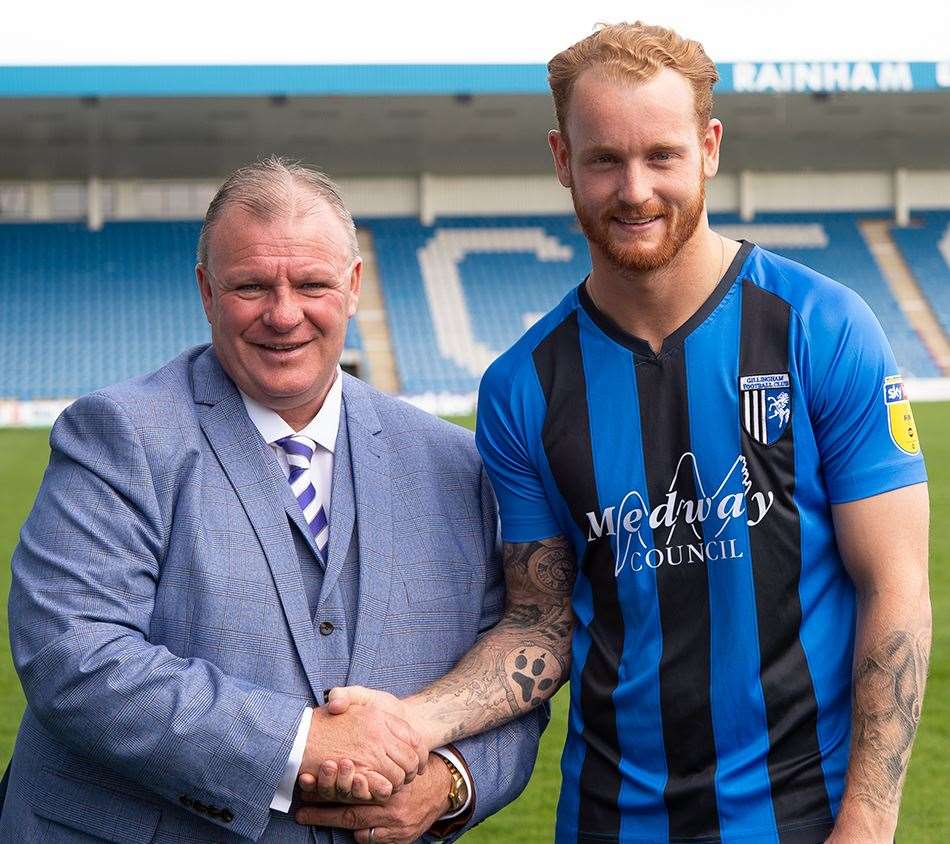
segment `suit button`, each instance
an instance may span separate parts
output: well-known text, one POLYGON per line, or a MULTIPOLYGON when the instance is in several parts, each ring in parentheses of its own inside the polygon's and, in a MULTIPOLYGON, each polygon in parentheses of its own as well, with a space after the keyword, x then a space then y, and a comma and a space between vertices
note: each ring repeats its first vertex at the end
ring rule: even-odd
POLYGON ((319 630, 320 634, 324 636, 328 636, 333 633, 334 629, 334 625, 328 621, 323 621, 319 626, 319 630))
POLYGON ((209 807, 202 802, 197 800, 193 800, 193 806, 194 810, 203 813, 208 813, 209 807))
POLYGON ((234 820, 234 815, 229 809, 225 808, 220 812, 219 817, 225 824, 229 823, 234 820))

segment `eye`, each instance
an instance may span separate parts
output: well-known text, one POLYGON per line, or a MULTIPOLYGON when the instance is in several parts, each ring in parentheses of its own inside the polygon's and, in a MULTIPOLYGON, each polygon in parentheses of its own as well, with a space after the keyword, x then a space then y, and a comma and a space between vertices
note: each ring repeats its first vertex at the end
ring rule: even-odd
POLYGON ((327 285, 321 282, 305 282, 307 283, 300 284, 297 289, 307 295, 316 295, 322 293, 325 289, 327 285))
POLYGON ((232 289, 242 296, 252 296, 262 292, 264 289, 263 285, 253 282, 238 284, 232 289))
POLYGON ((666 151, 658 151, 652 155, 653 160, 658 161, 662 163, 672 161, 674 157, 673 153, 666 151))

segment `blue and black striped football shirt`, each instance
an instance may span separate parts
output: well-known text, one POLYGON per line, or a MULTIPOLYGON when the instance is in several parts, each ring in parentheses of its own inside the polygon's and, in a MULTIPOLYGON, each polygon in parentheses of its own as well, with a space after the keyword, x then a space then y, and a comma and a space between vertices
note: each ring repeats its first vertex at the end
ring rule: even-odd
POLYGON ((705 305, 654 352, 597 310, 581 284, 489 368, 479 390, 477 442, 499 499, 504 540, 515 544, 558 535, 569 537, 578 559, 569 728, 562 760, 563 782, 557 818, 557 842, 819 842, 828 834, 843 793, 849 741, 855 593, 836 546, 829 507, 926 480, 926 475, 904 387, 888 344, 873 313, 854 292, 806 268, 746 243, 705 305))

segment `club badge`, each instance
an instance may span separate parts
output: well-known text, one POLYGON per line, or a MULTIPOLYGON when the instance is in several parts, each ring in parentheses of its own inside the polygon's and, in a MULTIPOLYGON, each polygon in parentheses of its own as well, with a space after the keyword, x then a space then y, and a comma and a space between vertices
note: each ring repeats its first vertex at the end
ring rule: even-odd
POLYGON ((908 454, 914 455, 919 453, 920 449, 915 423, 903 379, 901 375, 886 376, 883 383, 883 392, 884 400, 887 411, 887 419, 890 435, 892 440, 898 448, 908 454))
POLYGON ((744 430, 751 438, 764 445, 772 445, 780 438, 790 423, 791 409, 791 397, 790 378, 788 373, 740 376, 740 414, 744 430))

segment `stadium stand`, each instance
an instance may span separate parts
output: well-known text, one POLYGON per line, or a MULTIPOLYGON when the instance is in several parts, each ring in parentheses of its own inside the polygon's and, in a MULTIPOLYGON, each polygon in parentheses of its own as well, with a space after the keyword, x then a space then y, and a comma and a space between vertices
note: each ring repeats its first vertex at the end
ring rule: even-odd
MULTIPOLYGON (((151 370, 189 346, 209 341, 209 331, 193 279, 194 251, 200 224, 192 222, 112 222, 96 233, 77 223, 0 224, 0 288, 4 306, 0 313, 0 397, 22 400, 72 397, 151 370)), ((355 322, 351 321, 346 347, 359 350, 361 341, 355 322)))
MULTIPOLYGON (((77 223, 6 224, 0 227, 0 278, 6 305, 0 315, 0 397, 24 400, 71 397, 152 369, 187 346, 208 341, 207 325, 195 291, 192 269, 199 222, 112 222, 96 233, 77 223)), ((368 219, 360 227, 372 235, 391 342, 403 395, 473 393, 483 368, 590 271, 586 244, 573 218, 568 216, 442 218, 429 227, 412 218, 368 219)), ((919 378, 939 375, 935 362, 898 305, 858 228, 865 214, 826 213, 818 214, 760 214, 752 224, 729 215, 714 216, 713 225, 731 237, 745 237, 810 266, 857 290, 880 318, 905 373, 919 378)), ((891 231, 940 318, 945 331, 950 330, 950 213, 922 214, 920 227, 891 231)), ((351 321, 346 348, 358 351, 363 347, 356 321, 351 321)))
POLYGON ((904 374, 913 377, 936 377, 941 374, 934 360, 908 321, 887 284, 859 229, 859 220, 889 217, 887 210, 876 213, 833 213, 759 214, 754 223, 741 223, 736 216, 716 216, 712 222, 717 229, 730 236, 744 236, 771 250, 797 261, 854 289, 870 306, 883 326, 904 374), (771 227, 784 227, 784 236, 769 235, 771 227), (793 232, 797 229, 805 234, 804 240, 796 243, 793 232), (760 237, 758 231, 760 225, 766 228, 760 237), (813 239, 816 231, 820 235, 818 240, 813 239))
POLYGON ((911 227, 891 227, 891 234, 932 308, 944 332, 950 336, 950 211, 914 213, 911 227))
POLYGON ((590 269, 585 242, 571 217, 512 217, 508 218, 442 218, 435 227, 422 225, 415 219, 368 220, 362 223, 373 234, 389 325, 403 392, 410 395, 431 392, 472 392, 481 373, 493 357, 520 336, 532 319, 555 305, 590 269))
MULTIPOLYGON (((408 394, 473 391, 487 362, 514 342, 536 316, 550 308, 589 271, 589 259, 583 239, 572 217, 443 218, 431 227, 409 219, 366 220, 364 225, 373 232, 388 318, 403 391, 408 394)), ((859 214, 826 213, 822 214, 762 214, 752 223, 741 223, 736 216, 714 215, 713 225, 730 236, 746 238, 803 263, 855 289, 871 305, 888 334, 905 374, 926 378, 939 374, 934 362, 898 306, 858 229, 859 214)))

